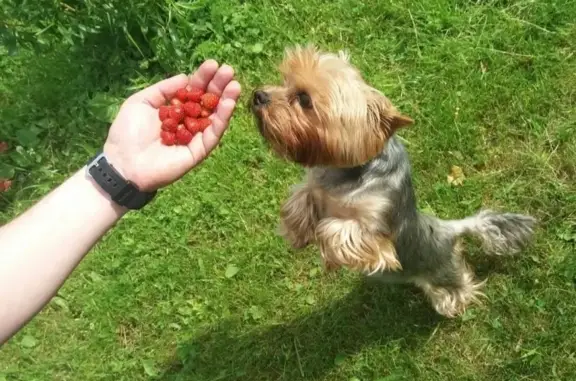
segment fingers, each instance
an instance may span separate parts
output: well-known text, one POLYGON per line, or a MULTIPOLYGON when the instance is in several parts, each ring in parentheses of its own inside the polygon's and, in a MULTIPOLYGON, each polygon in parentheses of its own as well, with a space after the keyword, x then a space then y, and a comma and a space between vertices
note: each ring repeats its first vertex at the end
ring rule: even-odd
POLYGON ((222 93, 221 99, 215 114, 211 117, 212 125, 207 128, 203 133, 195 136, 189 145, 190 151, 193 157, 194 165, 196 165, 210 154, 210 153, 218 144, 227 127, 236 105, 236 102, 241 92, 241 85, 236 81, 231 81, 224 89, 222 93))
POLYGON ((234 76, 234 71, 232 67, 228 65, 222 65, 218 70, 208 85, 207 91, 215 94, 221 97, 221 95, 228 84, 233 80, 234 76))
POLYGON ((226 129, 236 105, 236 102, 241 92, 241 85, 236 81, 231 81, 224 89, 221 99, 215 114, 212 117, 212 125, 211 132, 218 138, 220 138, 226 129))
POLYGON ((157 83, 131 96, 127 101, 130 103, 146 103, 155 108, 158 108, 172 98, 177 90, 184 87, 188 84, 188 78, 185 74, 180 74, 157 83))
POLYGON ((215 114, 212 117, 212 125, 205 130, 202 135, 204 145, 209 152, 216 146, 227 128, 231 117, 235 109, 236 103, 241 91, 241 85, 236 81, 232 81, 225 88, 223 92, 222 97, 215 114))
POLYGON ((184 73, 159 82, 131 96, 127 101, 130 103, 146 103, 157 109, 170 100, 178 89, 188 86, 201 88, 220 96, 226 87, 234 77, 234 70, 228 65, 224 65, 219 68, 218 63, 214 60, 208 60, 201 64, 197 71, 188 78, 184 73))
POLYGON ((214 60, 208 60, 202 63, 195 73, 190 76, 189 83, 190 86, 202 89, 206 89, 210 83, 217 73, 219 68, 218 63, 214 60))

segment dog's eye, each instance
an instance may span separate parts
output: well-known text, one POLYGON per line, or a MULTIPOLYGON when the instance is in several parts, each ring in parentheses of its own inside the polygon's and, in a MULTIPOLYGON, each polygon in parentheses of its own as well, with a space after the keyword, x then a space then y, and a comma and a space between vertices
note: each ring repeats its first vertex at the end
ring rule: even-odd
POLYGON ((310 95, 305 92, 300 92, 297 94, 297 98, 299 103, 301 107, 306 108, 312 108, 312 101, 310 95))

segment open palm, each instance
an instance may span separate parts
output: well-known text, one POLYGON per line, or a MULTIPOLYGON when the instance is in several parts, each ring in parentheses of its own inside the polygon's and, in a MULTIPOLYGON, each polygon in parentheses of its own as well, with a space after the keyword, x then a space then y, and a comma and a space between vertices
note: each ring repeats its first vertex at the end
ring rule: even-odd
POLYGON ((208 60, 201 65, 195 73, 190 76, 182 74, 162 81, 133 95, 125 101, 112 125, 103 151, 112 165, 122 173, 124 177, 134 183, 143 191, 151 191, 174 182, 204 160, 218 144, 223 134, 227 128, 241 90, 239 83, 234 80, 234 71, 230 66, 224 65, 220 67, 216 61, 208 60), (220 102, 214 114, 210 117, 212 124, 201 133, 196 135, 187 146, 164 146, 160 139, 161 123, 158 117, 158 108, 172 98, 177 90, 184 87, 197 87, 220 96, 220 102))

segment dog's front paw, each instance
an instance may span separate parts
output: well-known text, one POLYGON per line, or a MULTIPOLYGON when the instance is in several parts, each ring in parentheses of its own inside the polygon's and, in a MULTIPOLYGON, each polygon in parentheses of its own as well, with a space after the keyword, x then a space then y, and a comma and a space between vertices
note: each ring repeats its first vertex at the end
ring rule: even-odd
POLYGON ((307 236, 300 235, 288 229, 282 224, 279 228, 279 235, 283 237, 289 244, 293 249, 303 249, 311 243, 311 239, 307 236))

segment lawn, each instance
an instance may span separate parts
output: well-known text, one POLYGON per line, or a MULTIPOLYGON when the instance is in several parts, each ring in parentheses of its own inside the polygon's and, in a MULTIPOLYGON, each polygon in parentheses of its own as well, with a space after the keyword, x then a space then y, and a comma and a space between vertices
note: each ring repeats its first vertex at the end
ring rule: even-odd
POLYGON ((332 0, 103 1, 100 7, 91 2, 42 0, 42 11, 28 2, 19 2, 5 22, 23 29, 21 37, 32 36, 36 45, 24 43, 14 55, 0 54, 0 140, 8 141, 12 150, 0 157, 0 172, 14 179, 13 188, 0 195, 0 223, 4 223, 26 209, 86 161, 102 143, 116 106, 129 94, 171 73, 190 71, 204 59, 212 56, 234 66, 245 92, 222 145, 208 161, 173 186, 161 191, 155 202, 140 212, 127 215, 92 251, 45 310, 0 350, 0 380, 200 380, 353 380, 357 381, 442 380, 576 380, 576 1, 564 0, 421 0, 332 0), (346 48, 367 79, 417 122, 400 134, 411 156, 420 208, 445 218, 463 217, 485 207, 532 214, 541 221, 533 246, 514 258, 487 258, 472 242, 467 253, 480 278, 488 278, 486 303, 451 321, 437 316, 417 289, 373 284, 350 272, 323 274, 315 248, 294 252, 276 234, 279 205, 303 170, 274 157, 259 138, 246 105, 252 87, 279 78, 275 69, 285 46, 312 41, 325 50, 346 48), (461 167, 466 178, 460 187, 446 181, 452 165, 461 167))

